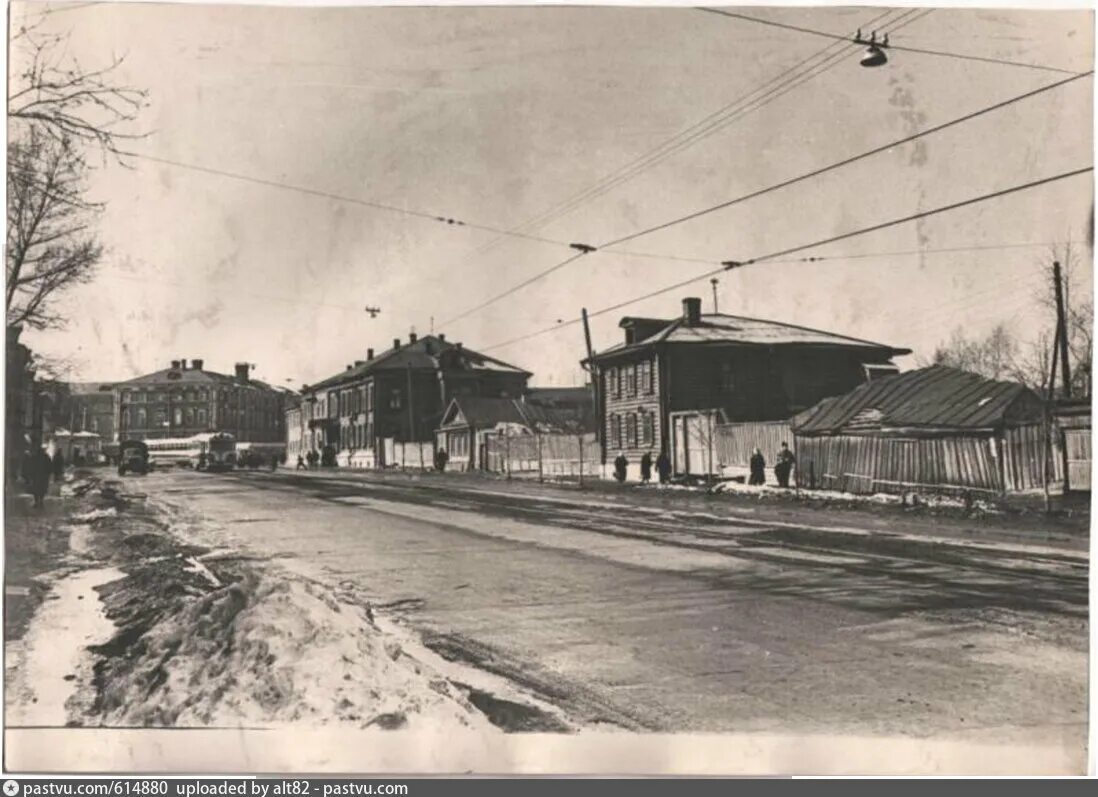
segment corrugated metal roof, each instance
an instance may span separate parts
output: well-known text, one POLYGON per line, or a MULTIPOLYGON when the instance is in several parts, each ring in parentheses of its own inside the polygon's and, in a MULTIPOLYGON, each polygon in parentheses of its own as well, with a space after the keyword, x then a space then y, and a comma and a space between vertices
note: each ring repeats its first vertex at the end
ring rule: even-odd
POLYGON ((956 429, 992 428, 1002 424, 1011 405, 1029 390, 1019 383, 991 380, 966 371, 936 365, 930 367, 877 379, 844 395, 823 401, 793 419, 793 428, 799 434, 835 433, 844 430, 864 430, 870 426, 882 428, 914 427, 956 429))
POLYGON ((770 346, 795 345, 821 345, 878 350, 889 357, 910 353, 909 349, 897 348, 889 345, 820 330, 774 321, 721 314, 703 314, 698 324, 688 326, 683 318, 667 321, 664 328, 637 343, 616 345, 596 354, 596 359, 606 355, 659 343, 670 344, 708 344, 731 343, 770 346))

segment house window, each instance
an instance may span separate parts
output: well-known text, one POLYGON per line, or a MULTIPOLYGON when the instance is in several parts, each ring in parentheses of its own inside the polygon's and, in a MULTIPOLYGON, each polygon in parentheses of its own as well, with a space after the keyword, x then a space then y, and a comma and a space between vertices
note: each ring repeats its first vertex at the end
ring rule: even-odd
MULTIPOLYGON (((147 411, 143 408, 139 408, 137 411, 137 426, 140 428, 147 428, 147 411)), ((162 415, 162 411, 158 414, 162 415)))
POLYGON ((646 412, 641 415, 642 427, 642 441, 644 446, 650 446, 654 444, 654 415, 650 412, 646 412))
POLYGON ((625 370, 625 396, 632 397, 636 395, 637 381, 637 369, 636 365, 630 365, 625 370))
POLYGON ((193 426, 194 422, 194 410, 189 407, 186 411, 186 426, 193 426))
POLYGON ((607 392, 613 398, 619 398, 618 369, 615 367, 609 369, 606 374, 607 392))
POLYGON ((620 448, 622 440, 621 433, 621 428, 619 422, 619 416, 616 414, 610 414, 609 421, 610 443, 613 448, 620 448))
POLYGON ((721 364, 720 381, 720 388, 722 392, 731 393, 735 391, 735 371, 732 362, 725 362, 721 364))
POLYGON ((183 424, 183 410, 177 407, 174 411, 174 416, 173 420, 175 425, 180 426, 183 424))
POLYGON ((197 412, 197 421, 199 425, 205 427, 207 423, 207 411, 204 409, 199 409, 197 412))
POLYGON ((638 418, 636 413, 631 413, 627 416, 626 439, 626 444, 628 448, 636 448, 638 444, 638 418))
POLYGON ((366 411, 371 413, 374 409, 374 387, 372 383, 366 387, 366 411))
POLYGON ((640 363, 640 392, 648 396, 654 392, 653 367, 653 363, 650 359, 640 363))
POLYGON ((400 409, 402 405, 402 393, 399 388, 395 388, 390 391, 389 409, 394 410, 400 409))

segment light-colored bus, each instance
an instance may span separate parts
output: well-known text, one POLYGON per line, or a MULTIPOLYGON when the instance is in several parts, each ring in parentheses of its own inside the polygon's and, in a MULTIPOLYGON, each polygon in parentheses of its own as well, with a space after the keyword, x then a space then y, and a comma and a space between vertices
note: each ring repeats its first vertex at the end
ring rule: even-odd
POLYGON ((155 467, 189 467, 199 470, 228 470, 236 465, 235 439, 230 433, 212 432, 185 438, 167 438, 146 440, 150 463, 155 467))

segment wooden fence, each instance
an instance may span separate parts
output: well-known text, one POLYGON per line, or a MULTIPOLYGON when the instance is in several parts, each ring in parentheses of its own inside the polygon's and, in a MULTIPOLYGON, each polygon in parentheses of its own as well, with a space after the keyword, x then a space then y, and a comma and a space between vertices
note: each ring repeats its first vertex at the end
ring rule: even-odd
POLYGON ((495 434, 486 436, 484 470, 514 476, 547 478, 599 478, 601 473, 601 448, 593 433, 581 434, 527 434, 517 435, 495 434))
POLYGON ((752 422, 721 424, 716 427, 715 443, 716 451, 716 460, 722 467, 748 468, 753 450, 759 448, 769 464, 774 460, 783 441, 793 446, 794 438, 792 430, 788 421, 775 421, 771 422, 752 422))
POLYGON ((803 487, 835 490, 862 494, 919 491, 957 494, 966 492, 996 494, 1044 489, 1046 459, 1049 463, 1051 483, 1062 481, 1062 458, 1056 445, 1046 458, 1046 432, 1042 423, 1007 430, 1002 440, 990 435, 947 436, 926 438, 903 438, 866 435, 844 435, 796 438, 797 484, 803 487))

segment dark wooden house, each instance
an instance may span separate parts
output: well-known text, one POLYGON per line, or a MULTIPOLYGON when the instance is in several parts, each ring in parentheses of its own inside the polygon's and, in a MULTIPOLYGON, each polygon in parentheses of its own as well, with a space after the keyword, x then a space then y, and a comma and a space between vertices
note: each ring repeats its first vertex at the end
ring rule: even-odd
POLYGON ((516 398, 524 393, 530 372, 451 342, 442 335, 419 337, 412 333, 406 343, 394 338, 393 347, 376 355, 372 349, 367 350, 366 359, 347 366, 344 371, 303 389, 299 420, 289 432, 299 438, 287 440, 289 450, 303 451, 333 449, 341 466, 380 467, 393 465, 391 450, 393 443, 423 443, 427 463, 443 413, 455 397, 516 398))
POLYGON ((597 405, 605 457, 612 460, 619 450, 625 454, 633 472, 643 452, 668 451, 680 473, 688 467, 692 450, 705 445, 717 423, 787 419, 827 397, 839 395, 881 373, 897 371, 890 359, 910 350, 779 322, 719 314, 702 314, 700 299, 686 298, 680 318, 668 319, 625 317, 620 321, 625 340, 585 361, 594 372, 598 389, 597 405))

